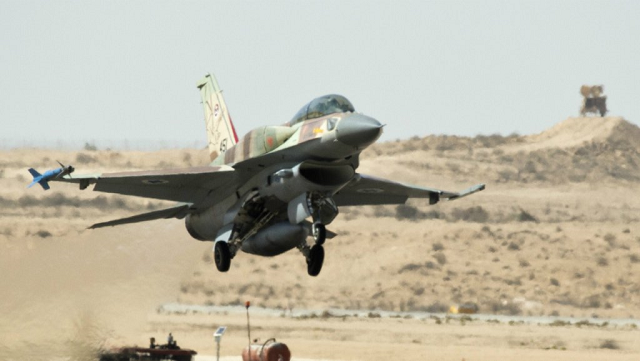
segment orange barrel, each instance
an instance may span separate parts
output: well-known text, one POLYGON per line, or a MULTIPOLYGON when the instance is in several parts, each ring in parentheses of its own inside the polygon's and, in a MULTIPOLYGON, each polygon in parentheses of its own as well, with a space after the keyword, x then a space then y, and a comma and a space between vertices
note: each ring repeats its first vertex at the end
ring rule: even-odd
POLYGON ((250 347, 250 359, 249 356, 249 352, 248 347, 245 347, 242 352, 242 357, 243 361, 290 361, 291 357, 291 353, 286 344, 278 342, 272 339, 262 344, 252 344, 250 347))

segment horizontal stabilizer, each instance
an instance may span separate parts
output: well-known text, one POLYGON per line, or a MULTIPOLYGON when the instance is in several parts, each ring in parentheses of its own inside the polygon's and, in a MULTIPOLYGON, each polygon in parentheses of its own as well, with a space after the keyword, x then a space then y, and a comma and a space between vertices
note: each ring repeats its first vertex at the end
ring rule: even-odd
POLYGON ((47 184, 49 183, 43 180, 40 180, 38 183, 41 185, 44 190, 49 190, 50 188, 49 184, 47 184))
POLYGON ((43 176, 33 168, 29 168, 28 170, 31 175, 32 175, 34 179, 37 177, 43 176))
POLYGON ((191 204, 181 204, 171 208, 159 210, 151 212, 111 221, 99 223, 92 225, 87 229, 93 229, 118 225, 142 222, 160 219, 178 218, 179 219, 183 218, 187 215, 190 205, 191 204))

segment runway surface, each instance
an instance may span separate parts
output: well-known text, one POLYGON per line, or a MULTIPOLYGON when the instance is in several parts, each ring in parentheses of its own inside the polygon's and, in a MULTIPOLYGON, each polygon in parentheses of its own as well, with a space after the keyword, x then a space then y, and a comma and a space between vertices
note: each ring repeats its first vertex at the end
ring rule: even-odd
MULTIPOLYGON (((640 328, 640 320, 632 318, 617 319, 607 318, 535 316, 517 316, 482 314, 459 314, 416 312, 399 312, 359 310, 328 309, 320 310, 292 310, 252 307, 251 313, 272 316, 278 316, 283 315, 291 317, 300 317, 319 316, 327 312, 332 316, 339 317, 349 316, 358 317, 369 317, 373 315, 385 318, 412 318, 417 319, 440 318, 457 318, 468 317, 473 320, 488 321, 497 321, 501 323, 514 323, 547 325, 562 322, 570 324, 587 323, 608 327, 618 327, 634 325, 640 328)), ((229 313, 246 313, 244 306, 218 306, 190 305, 175 303, 168 303, 159 307, 159 312, 174 313, 199 313, 204 314, 229 313)))

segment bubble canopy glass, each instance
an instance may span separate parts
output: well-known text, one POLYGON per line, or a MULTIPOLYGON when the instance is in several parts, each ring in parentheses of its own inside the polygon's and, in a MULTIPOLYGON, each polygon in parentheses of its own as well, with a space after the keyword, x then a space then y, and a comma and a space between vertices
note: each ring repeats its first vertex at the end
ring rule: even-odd
POLYGON ((354 108, 350 101, 342 95, 330 94, 315 99, 310 102, 299 110, 293 118, 288 124, 292 125, 305 120, 317 118, 331 114, 338 113, 354 112, 354 108))

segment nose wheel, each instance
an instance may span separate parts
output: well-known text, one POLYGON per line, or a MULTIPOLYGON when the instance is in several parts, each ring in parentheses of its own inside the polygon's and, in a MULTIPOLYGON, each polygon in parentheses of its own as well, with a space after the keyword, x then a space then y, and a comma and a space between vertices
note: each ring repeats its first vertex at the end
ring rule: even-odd
POLYGON ((324 249, 322 245, 316 243, 310 250, 308 255, 306 259, 307 263, 308 270, 308 274, 315 277, 319 274, 322 268, 324 259, 324 249))
POLYGON ((326 239, 326 228, 324 224, 320 223, 313 223, 312 228, 312 235, 314 239, 316 245, 323 245, 326 239))
POLYGON ((218 271, 223 272, 227 272, 230 268, 231 258, 231 254, 228 243, 223 241, 215 242, 214 251, 214 261, 218 271))

